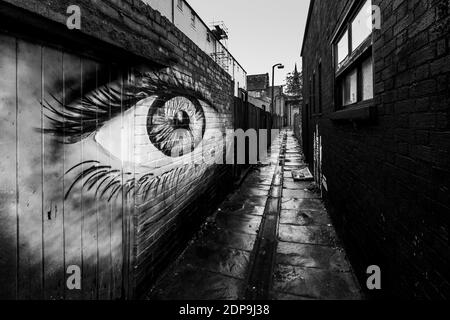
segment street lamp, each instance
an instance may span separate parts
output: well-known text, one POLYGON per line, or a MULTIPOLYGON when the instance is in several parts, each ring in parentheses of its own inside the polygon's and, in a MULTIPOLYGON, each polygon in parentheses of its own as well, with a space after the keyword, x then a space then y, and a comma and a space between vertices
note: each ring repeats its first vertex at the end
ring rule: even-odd
POLYGON ((271 110, 272 115, 274 112, 274 80, 275 68, 282 69, 284 69, 284 65, 280 63, 276 64, 272 67, 272 93, 271 110))

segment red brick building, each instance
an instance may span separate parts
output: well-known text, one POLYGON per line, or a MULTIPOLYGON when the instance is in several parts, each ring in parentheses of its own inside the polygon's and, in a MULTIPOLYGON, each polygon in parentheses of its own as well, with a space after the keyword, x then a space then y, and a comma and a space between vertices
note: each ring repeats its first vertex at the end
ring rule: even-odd
POLYGON ((302 49, 304 82, 303 135, 304 150, 308 161, 329 202, 335 223, 349 252, 351 259, 362 284, 366 283, 368 265, 379 265, 382 272, 382 290, 368 292, 375 297, 430 298, 450 298, 450 251, 448 238, 450 215, 450 109, 449 2, 445 0, 340 0, 336 1, 312 0, 302 49))

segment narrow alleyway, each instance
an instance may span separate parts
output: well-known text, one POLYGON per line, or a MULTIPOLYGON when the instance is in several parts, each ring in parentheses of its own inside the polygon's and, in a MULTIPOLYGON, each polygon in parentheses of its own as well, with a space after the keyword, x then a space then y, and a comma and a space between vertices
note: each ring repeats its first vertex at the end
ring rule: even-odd
POLYGON ((226 200, 209 220, 178 261, 173 264, 148 295, 149 300, 204 300, 263 299, 286 300, 321 299, 361 299, 362 295, 330 220, 319 193, 316 190, 313 182, 294 182, 291 171, 306 167, 298 142, 291 131, 284 131, 274 142, 268 155, 271 164, 259 167, 251 172, 240 188, 226 200))

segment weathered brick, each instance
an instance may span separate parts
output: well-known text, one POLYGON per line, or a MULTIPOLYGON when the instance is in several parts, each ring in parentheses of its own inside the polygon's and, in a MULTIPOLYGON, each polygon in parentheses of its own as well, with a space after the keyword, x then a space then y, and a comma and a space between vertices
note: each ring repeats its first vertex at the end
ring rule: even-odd
MULTIPOLYGON (((441 283, 449 283, 450 274, 434 274, 432 279, 423 275, 439 268, 450 269, 450 262, 447 254, 450 250, 448 242, 438 242, 444 233, 448 235, 449 214, 448 193, 450 186, 449 142, 450 70, 448 43, 450 35, 435 31, 437 3, 449 4, 446 0, 372 0, 373 4, 380 6, 382 15, 381 30, 374 32, 373 58, 374 62, 374 104, 378 112, 373 122, 345 121, 329 121, 328 116, 335 112, 333 96, 323 94, 322 101, 327 107, 322 118, 312 118, 304 122, 303 144, 306 157, 312 169, 314 162, 313 134, 318 126, 322 137, 323 171, 329 186, 328 197, 334 220, 338 221, 339 231, 350 250, 356 271, 362 281, 366 281, 365 270, 367 265, 379 260, 396 261, 384 268, 392 277, 384 294, 399 297, 450 297, 450 292, 437 289, 441 283), (385 224, 373 219, 381 212, 385 212, 385 224), (375 206, 370 199, 378 200, 375 206), (360 244, 355 239, 365 239, 360 244), (391 242, 384 242, 387 237, 391 242)), ((336 88, 330 42, 334 29, 311 23, 305 36, 305 44, 302 54, 304 66, 316 65, 321 58, 326 86, 323 91, 335 92, 336 88)), ((330 26, 340 26, 340 14, 351 1, 344 0, 333 2, 315 1, 310 21, 327 21, 330 26)), ((305 101, 309 100, 309 85, 306 81, 303 89, 305 101)), ((305 79, 310 79, 313 70, 305 67, 303 71, 305 79)))
POLYGON ((435 76, 442 73, 446 73, 450 72, 450 56, 448 55, 436 60, 435 60, 430 63, 430 71, 432 76, 435 76))
POLYGON ((437 92, 437 84, 436 80, 432 79, 428 79, 430 80, 425 80, 418 83, 414 84, 413 89, 411 93, 411 96, 416 97, 429 96, 437 92))

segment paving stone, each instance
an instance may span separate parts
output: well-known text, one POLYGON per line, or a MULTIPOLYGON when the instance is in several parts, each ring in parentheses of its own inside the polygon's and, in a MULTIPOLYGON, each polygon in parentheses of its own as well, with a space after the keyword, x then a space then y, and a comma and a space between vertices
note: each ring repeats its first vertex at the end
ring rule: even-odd
POLYGON ((234 215, 222 213, 217 214, 216 223, 218 228, 225 229, 237 232, 256 235, 259 229, 259 226, 261 222, 261 217, 250 215, 234 215))
POLYGON ((287 301, 295 301, 312 300, 316 300, 316 299, 298 296, 286 293, 278 292, 272 292, 270 296, 271 301, 272 300, 287 301))
MULTIPOLYGON (((243 196, 247 197, 260 196, 267 196, 268 192, 269 191, 265 189, 253 188, 244 188, 246 189, 241 189, 231 197, 230 198, 232 201, 238 197, 243 196)), ((236 200, 241 200, 239 199, 238 199, 236 200)))
POLYGON ((264 195, 260 196, 256 196, 246 197, 245 194, 241 194, 237 196, 236 197, 237 201, 244 203, 244 208, 259 206, 264 206, 267 199, 268 192, 264 195))
POLYGON ((283 197, 285 200, 296 199, 321 199, 321 195, 318 193, 313 192, 309 191, 305 191, 300 189, 296 190, 290 189, 284 189, 283 192, 283 197))
POLYGON ((254 244, 256 240, 256 236, 251 234, 240 233, 234 232, 230 230, 221 229, 217 229, 212 232, 209 232, 206 236, 205 241, 210 242, 218 243, 223 245, 227 247, 241 250, 250 252, 253 250, 254 244))
POLYGON ((203 245, 194 245, 188 248, 179 263, 183 263, 194 266, 203 270, 214 272, 240 279, 245 279, 247 266, 249 261, 250 253, 248 252, 226 247, 218 243, 209 242, 203 245))
POLYGON ((361 299, 358 285, 351 273, 351 268, 339 243, 327 213, 313 182, 299 182, 292 179, 291 170, 302 168, 306 166, 298 143, 288 131, 288 142, 285 146, 284 168, 279 167, 280 137, 275 141, 269 159, 270 165, 261 166, 249 172, 241 187, 228 197, 194 240, 170 271, 159 281, 150 295, 151 299, 168 300, 235 300, 244 297, 248 269, 263 216, 270 224, 279 214, 278 238, 275 267, 270 277, 273 289, 266 298, 277 300, 342 299, 361 299), (275 189, 270 190, 276 172, 280 173, 275 189), (281 212, 277 203, 282 189, 281 212))
POLYGON ((283 176, 286 178, 292 178, 292 171, 297 171, 302 169, 306 167, 302 166, 292 166, 286 165, 284 168, 285 175, 283 176))
POLYGON ((264 185, 270 186, 272 182, 272 178, 262 178, 256 177, 254 178, 249 178, 249 182, 248 180, 249 185, 257 185, 255 184, 264 185))
POLYGON ((252 197, 245 200, 245 204, 244 208, 252 208, 260 206, 265 206, 265 204, 267 200, 267 196, 261 196, 259 197, 252 197))
POLYGON ((296 199, 292 200, 282 201, 282 209, 285 210, 296 210, 300 209, 309 210, 325 210, 325 207, 322 201, 318 199, 296 199))
POLYGON ((313 244, 331 246, 337 246, 337 237, 333 228, 332 227, 314 226, 305 226, 283 225, 279 225, 279 237, 280 241, 307 244, 313 244))
POLYGON ((223 202, 220 206, 220 210, 225 212, 242 210, 243 209, 245 208, 245 202, 241 202, 228 200, 228 201, 223 202))
POLYGON ((257 206, 253 207, 244 207, 243 209, 237 210, 219 210, 222 212, 226 214, 241 215, 246 215, 263 216, 265 208, 264 206, 257 206))
POLYGON ((359 289, 351 273, 336 272, 325 270, 306 268, 302 268, 291 266, 277 265, 274 274, 274 281, 273 290, 279 292, 287 293, 293 295, 318 299, 345 300, 361 299, 362 297, 359 289))
POLYGON ((327 226, 331 224, 331 221, 328 214, 325 210, 315 210, 317 211, 310 210, 306 210, 299 209, 295 210, 282 210, 280 214, 280 224, 289 224, 302 226, 323 225, 327 226))
POLYGON ((285 170, 288 169, 296 168, 297 169, 302 169, 307 167, 308 166, 304 163, 300 161, 288 159, 285 159, 285 170))
POLYGON ((317 268, 340 272, 350 272, 351 270, 349 263, 347 260, 343 249, 338 248, 313 245, 279 242, 277 249, 276 262, 279 264, 295 266, 307 268, 317 268))
POLYGON ((314 184, 313 182, 297 182, 292 180, 292 182, 284 181, 283 186, 284 189, 289 189, 300 190, 309 189, 313 188, 314 184))
POLYGON ((267 200, 267 195, 265 196, 261 196, 247 197, 243 194, 239 194, 221 204, 220 208, 224 211, 232 211, 230 210, 236 211, 247 208, 252 208, 256 207, 265 206, 266 198, 267 200))
POLYGON ((199 268, 192 266, 182 266, 166 277, 157 285, 157 289, 150 294, 149 299, 152 300, 236 300, 240 298, 245 283, 241 280, 210 272, 205 271, 199 272, 199 268))
POLYGON ((295 181, 292 177, 292 175, 287 175, 289 176, 284 176, 284 180, 283 183, 294 183, 295 181))
POLYGON ((265 194, 266 195, 267 195, 269 190, 270 190, 270 185, 258 184, 254 184, 250 185, 244 185, 235 193, 243 193, 256 191, 257 192, 261 192, 261 194, 264 190, 265 194))

